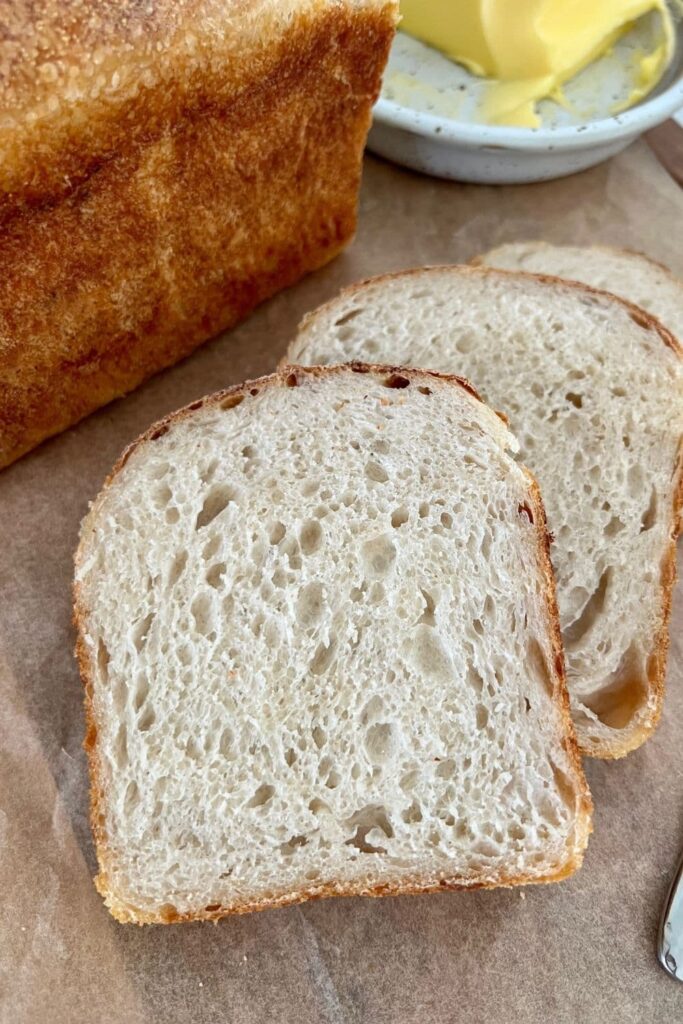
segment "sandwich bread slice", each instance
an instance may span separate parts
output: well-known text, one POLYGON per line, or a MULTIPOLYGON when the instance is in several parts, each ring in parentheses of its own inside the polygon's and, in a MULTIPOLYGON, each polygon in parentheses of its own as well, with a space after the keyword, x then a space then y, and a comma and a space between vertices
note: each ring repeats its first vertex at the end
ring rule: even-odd
POLYGON ((205 399, 157 424, 125 453, 84 521, 76 562, 75 599, 80 664, 86 687, 93 826, 99 863, 98 887, 118 920, 142 923, 212 918, 332 895, 380 895, 553 881, 578 868, 590 828, 590 804, 569 714, 544 512, 533 477, 509 455, 516 442, 504 424, 463 381, 422 371, 358 365, 285 371, 205 399))
POLYGON ((367 359, 425 367, 469 377, 487 402, 507 414, 521 445, 521 457, 539 481, 554 542, 552 550, 568 670, 568 683, 579 743, 586 754, 618 758, 641 744, 654 729, 661 711, 666 662, 671 593, 675 576, 675 540, 680 524, 682 464, 683 403, 681 349, 670 333, 644 311, 611 295, 557 279, 472 267, 443 267, 390 275, 354 286, 306 318, 287 355, 290 363, 321 364, 367 359))

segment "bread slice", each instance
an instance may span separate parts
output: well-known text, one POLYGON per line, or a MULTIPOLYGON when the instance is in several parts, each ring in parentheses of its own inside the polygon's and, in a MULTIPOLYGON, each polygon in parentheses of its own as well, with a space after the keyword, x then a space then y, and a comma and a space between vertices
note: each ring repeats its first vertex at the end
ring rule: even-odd
POLYGON ((601 246, 560 246, 536 241, 502 245, 476 258, 472 263, 508 269, 554 275, 578 281, 612 293, 636 304, 656 317, 679 339, 683 339, 683 282, 677 278, 664 266, 639 253, 621 249, 601 246))
POLYGON ((609 295, 555 279, 484 269, 454 267, 426 269, 381 278, 352 287, 305 320, 288 356, 291 362, 322 363, 364 358, 421 365, 469 376, 487 401, 507 413, 521 444, 521 456, 539 480, 555 541, 552 551, 568 668, 568 683, 579 743, 585 753, 618 758, 644 742, 660 716, 666 662, 670 600, 675 574, 675 544, 681 505, 681 436, 683 421, 681 350, 671 335, 648 314, 609 295))
POLYGON ((276 374, 196 403, 156 426, 125 453, 84 522, 76 563, 78 654, 86 686, 94 828, 100 869, 97 884, 117 919, 142 923, 216 917, 331 895, 403 893, 556 880, 578 867, 590 827, 590 804, 569 716, 543 508, 533 479, 507 454, 514 441, 501 420, 458 378, 359 365, 276 374))

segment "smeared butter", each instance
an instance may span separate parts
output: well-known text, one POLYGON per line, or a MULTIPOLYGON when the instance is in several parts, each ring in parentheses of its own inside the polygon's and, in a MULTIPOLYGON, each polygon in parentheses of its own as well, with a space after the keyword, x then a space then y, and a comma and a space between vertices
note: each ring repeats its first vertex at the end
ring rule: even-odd
POLYGON ((622 109, 635 103, 654 88, 671 60, 674 48, 674 34, 671 14, 665 0, 401 0, 402 30, 441 51, 476 75, 491 79, 482 104, 482 120, 492 123, 538 128, 540 121, 535 104, 546 97, 562 101, 562 85, 609 50, 637 19, 651 12, 657 12, 661 18, 661 39, 651 51, 640 55, 636 63, 633 89, 622 109))

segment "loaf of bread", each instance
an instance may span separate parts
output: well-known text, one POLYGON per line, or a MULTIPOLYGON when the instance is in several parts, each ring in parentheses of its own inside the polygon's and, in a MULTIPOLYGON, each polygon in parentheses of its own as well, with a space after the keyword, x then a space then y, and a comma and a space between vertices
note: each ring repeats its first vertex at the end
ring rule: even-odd
POLYGON ((331 895, 377 895, 550 881, 564 877, 579 866, 590 829, 590 802, 571 727, 543 507, 534 480, 509 454, 516 443, 504 424, 463 381, 424 372, 357 365, 280 373, 208 398, 159 423, 125 453, 83 524, 75 582, 79 661, 86 685, 93 824, 99 863, 98 887, 118 920, 142 923, 211 918, 331 895))
POLYGON ((397 16, 395 0, 121 0, 20 0, 0 5, 0 467, 190 352, 203 340, 236 322, 264 298, 332 258, 354 232, 362 148, 397 16))
POLYGON ((464 374, 496 408, 506 413, 520 442, 522 458, 539 480, 554 541, 552 553, 567 660, 569 690, 579 742, 585 754, 618 758, 642 743, 658 723, 663 696, 671 596, 675 573, 675 547, 683 497, 683 363, 680 346, 671 334, 646 312, 611 295, 558 279, 482 268, 444 266, 387 276, 356 285, 306 318, 287 355, 291 363, 322 364, 369 358, 464 374))

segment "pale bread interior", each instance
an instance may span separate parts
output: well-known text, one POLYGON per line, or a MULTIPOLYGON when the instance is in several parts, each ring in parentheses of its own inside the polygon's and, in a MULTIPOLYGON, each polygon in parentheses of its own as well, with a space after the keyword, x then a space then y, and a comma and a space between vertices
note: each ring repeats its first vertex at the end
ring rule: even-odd
POLYGON ((589 805, 561 689, 552 586, 540 507, 532 481, 506 450, 516 443, 499 418, 458 383, 415 372, 354 372, 344 368, 269 378, 178 418, 138 445, 98 499, 83 525, 76 581, 82 664, 91 685, 91 711, 98 735, 92 755, 101 890, 117 918, 140 921, 209 916, 313 896, 539 880, 564 875, 579 865, 589 826, 589 805))
POLYGON ((683 283, 661 265, 638 253, 609 247, 563 246, 533 241, 507 244, 490 251, 478 258, 478 262, 504 269, 554 275, 575 280, 612 293, 634 303, 654 315, 679 339, 683 338, 683 283))
POLYGON ((506 413, 521 445, 520 456, 538 478, 554 540, 552 551, 568 668, 568 681, 579 742, 585 753, 618 757, 642 743, 657 723, 661 704, 667 638, 666 617, 672 579, 680 466, 677 461, 683 425, 683 401, 680 349, 647 315, 612 297, 571 284, 482 268, 431 268, 380 278, 351 288, 306 318, 287 356, 291 363, 321 364, 363 359, 424 366, 469 377, 488 402, 506 413))

